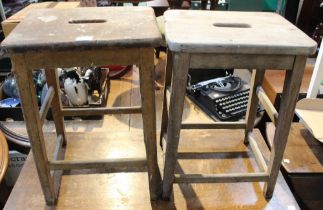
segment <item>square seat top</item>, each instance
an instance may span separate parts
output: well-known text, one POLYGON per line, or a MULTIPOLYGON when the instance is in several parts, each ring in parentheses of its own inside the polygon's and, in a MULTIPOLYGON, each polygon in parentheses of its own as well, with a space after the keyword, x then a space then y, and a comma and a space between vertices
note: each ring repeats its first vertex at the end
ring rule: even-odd
POLYGON ((161 41, 161 36, 158 28, 153 10, 148 7, 101 7, 99 8, 89 7, 87 8, 59 9, 42 9, 36 10, 29 14, 9 35, 2 43, 2 46, 10 52, 22 52, 44 50, 79 50, 98 49, 121 48, 144 47, 158 47, 161 41))
POLYGON ((304 33, 295 26, 279 15, 275 13, 263 12, 240 12, 218 11, 175 10, 169 10, 164 14, 165 20, 165 34, 167 43, 170 50, 176 52, 205 53, 226 53, 249 54, 265 54, 288 55, 309 55, 315 52, 317 44, 304 33))

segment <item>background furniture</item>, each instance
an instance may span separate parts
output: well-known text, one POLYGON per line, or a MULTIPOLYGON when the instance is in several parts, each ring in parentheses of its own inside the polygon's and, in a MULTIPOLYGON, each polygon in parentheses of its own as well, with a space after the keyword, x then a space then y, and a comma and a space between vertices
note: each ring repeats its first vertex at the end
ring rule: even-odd
POLYGON ((123 171, 130 168, 148 167, 150 196, 153 201, 160 196, 161 177, 157 163, 155 104, 153 82, 154 48, 160 43, 161 38, 157 27, 153 9, 145 7, 119 7, 117 8, 80 8, 67 10, 51 9, 38 10, 26 17, 6 39, 2 42, 2 46, 9 52, 14 66, 14 72, 19 88, 19 92, 26 124, 39 177, 47 205, 54 205, 57 201, 59 181, 62 175, 59 171, 78 169, 104 168, 123 171), (65 150, 67 142, 63 116, 73 116, 101 114, 132 114, 134 113, 142 113, 143 119, 144 140, 146 148, 146 158, 123 158, 96 160, 75 161, 64 160, 65 150), (61 67, 102 65, 111 64, 138 64, 140 68, 140 85, 142 104, 136 107, 86 108, 62 109, 59 94, 59 89, 57 73, 55 68, 61 67), (48 159, 42 127, 47 112, 50 105, 53 114, 57 135, 56 147, 52 159, 48 159), (38 111, 31 70, 45 68, 47 82, 49 89, 44 104, 38 111), (35 34, 33 27, 38 29, 35 34), (53 177, 50 171, 55 171, 53 177), (123 25, 118 21, 123 20, 123 25), (87 14, 86 20, 83 15, 87 14))
POLYGON ((307 98, 316 98, 318 93, 320 82, 323 81, 323 51, 322 46, 323 48, 323 43, 321 43, 321 44, 318 56, 317 57, 313 72, 313 75, 310 82, 308 91, 307 98))
MULTIPOLYGON (((311 133, 300 123, 292 123, 282 163, 282 171, 286 179, 286 180, 294 194, 302 209, 320 209, 323 204, 323 145, 318 140, 314 139, 311 133)), ((267 137, 269 145, 272 146, 275 128, 273 124, 269 123, 267 126, 267 137)))
MULTIPOLYGON (((268 96, 270 100, 275 106, 277 108, 279 108, 279 104, 280 104, 284 81, 285 79, 286 71, 268 70, 267 70, 265 74, 263 83, 262 85, 264 90, 268 96)), ((299 95, 304 98, 306 96, 309 84, 312 76, 313 70, 313 65, 307 65, 304 71, 303 77, 302 78, 302 82, 300 88, 299 95)))
POLYGON ((305 126, 312 134, 316 139, 323 143, 323 134, 320 122, 323 118, 323 99, 316 99, 317 95, 319 91, 320 82, 323 81, 323 53, 322 44, 317 58, 312 77, 309 87, 307 98, 301 100, 297 103, 295 112, 305 126))
POLYGON ((242 1, 236 0, 228 0, 229 7, 228 9, 232 11, 275 11, 278 13, 282 14, 285 8, 286 1, 284 0, 246 0, 242 1))
POLYGON ((80 2, 79 1, 75 2, 55 2, 52 1, 48 2, 34 3, 30 4, 13 15, 9 17, 5 20, 1 22, 1 24, 3 31, 4 35, 7 36, 29 13, 36 9, 53 8, 62 9, 66 9, 78 7, 80 6, 80 2))
POLYGON ((322 2, 321 0, 304 0, 300 8, 299 7, 300 12, 299 15, 297 19, 297 26, 303 31, 310 36, 312 35, 315 28, 319 23, 323 21, 322 19, 323 15, 323 8, 319 7, 322 2))
MULTIPOLYGON (((169 51, 167 61, 161 132, 161 137, 164 141, 165 161, 163 185, 163 197, 167 199, 171 197, 173 183, 211 183, 234 182, 250 182, 265 181, 264 193, 266 198, 271 198, 274 190, 286 143, 291 122, 294 114, 294 110, 303 73, 307 55, 315 53, 316 43, 293 25, 279 15, 270 13, 224 12, 212 12, 169 10, 164 14, 165 20, 165 33, 169 51), (182 124, 183 105, 186 87, 188 68, 245 68, 250 69, 254 68, 250 88, 249 102, 245 122, 235 122, 207 124, 182 124), (250 172, 209 174, 174 174, 178 155, 178 148, 181 129, 208 129, 216 128, 241 129, 245 130, 245 144, 250 143, 250 148, 255 154, 260 171, 250 172), (270 160, 268 166, 259 149, 252 133, 258 104, 259 100, 275 124, 276 128, 270 160), (261 87, 265 71, 269 68, 276 69, 287 69, 287 72, 280 109, 278 114, 261 87), (166 87, 170 87, 169 95, 166 87)), ((192 157, 199 155, 195 153, 192 157)))

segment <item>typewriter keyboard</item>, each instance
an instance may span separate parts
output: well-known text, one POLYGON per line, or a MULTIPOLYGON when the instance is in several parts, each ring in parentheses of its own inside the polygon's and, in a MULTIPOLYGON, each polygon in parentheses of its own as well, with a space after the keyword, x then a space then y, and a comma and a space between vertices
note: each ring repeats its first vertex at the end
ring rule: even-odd
POLYGON ((215 113, 216 117, 223 121, 227 120, 236 119, 240 118, 245 115, 247 109, 249 94, 249 89, 245 89, 247 90, 240 91, 235 93, 231 95, 223 96, 213 100, 214 102, 215 109, 215 113))

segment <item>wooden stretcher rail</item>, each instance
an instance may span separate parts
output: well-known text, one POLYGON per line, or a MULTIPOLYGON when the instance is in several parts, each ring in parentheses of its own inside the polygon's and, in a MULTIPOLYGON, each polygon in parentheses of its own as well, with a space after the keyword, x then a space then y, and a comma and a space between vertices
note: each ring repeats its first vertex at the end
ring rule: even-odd
POLYGON ((75 51, 71 50, 63 50, 65 51, 57 50, 41 50, 41 54, 39 51, 32 51, 28 52, 28 59, 24 60, 25 64, 31 69, 48 68, 61 68, 75 66, 76 64, 79 66, 92 66, 90 65, 102 66, 107 64, 114 65, 122 64, 125 65, 140 64, 140 49, 136 48, 126 48, 122 49, 118 48, 112 48, 108 50, 106 49, 85 50, 83 49, 78 51, 76 56, 75 51))
POLYGON ((63 160, 49 161, 49 166, 51 170, 67 170, 86 169, 95 169, 100 168, 111 169, 132 168, 142 168, 147 166, 147 162, 146 158, 121 158, 117 159, 95 160, 79 161, 81 160, 63 160))
POLYGON ((185 123, 181 124, 181 129, 245 129, 246 127, 246 123, 244 122, 216 122, 214 123, 205 123, 199 124, 189 123, 185 123))
POLYGON ((196 54, 192 54, 190 61, 190 68, 195 69, 233 68, 244 69, 275 69, 279 70, 284 69, 288 70, 292 69, 295 57, 290 55, 266 55, 244 54, 221 54, 201 53, 196 54))
POLYGON ((42 125, 45 119, 49 109, 51 105, 51 103, 55 93, 54 88, 50 86, 44 99, 44 103, 41 106, 39 113, 41 121, 42 125))
POLYGON ((278 113, 274 106, 273 105, 270 100, 261 86, 258 86, 256 91, 259 101, 266 111, 271 120, 274 124, 276 126, 278 118, 278 113))
POLYGON ((58 159, 58 157, 61 151, 63 143, 63 137, 62 135, 58 135, 57 137, 56 144, 53 154, 53 159, 52 157, 53 161, 59 160, 58 159))
POLYGON ((62 114, 65 116, 84 116, 99 115, 118 114, 135 114, 142 113, 142 107, 140 106, 135 106, 131 107, 115 107, 107 108, 103 107, 97 108, 66 108, 62 109, 62 114))
POLYGON ((256 141, 252 135, 250 131, 248 134, 248 140, 252 151, 255 156, 256 161, 260 169, 264 172, 268 171, 267 170, 267 165, 259 148, 257 143, 256 142, 256 141))
POLYGON ((244 182, 252 182, 267 181, 269 177, 267 173, 261 172, 257 173, 241 173, 221 174, 207 174, 209 175, 203 174, 175 174, 174 181, 176 183, 223 183, 244 182))

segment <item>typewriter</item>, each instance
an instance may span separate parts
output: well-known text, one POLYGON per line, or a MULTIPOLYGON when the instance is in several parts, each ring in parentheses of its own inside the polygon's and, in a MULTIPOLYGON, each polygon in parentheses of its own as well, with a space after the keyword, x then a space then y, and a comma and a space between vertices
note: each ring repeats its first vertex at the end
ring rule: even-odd
MULTIPOLYGON (((231 75, 226 76, 199 82, 195 84, 191 85, 190 82, 191 80, 189 75, 187 90, 188 97, 196 104, 213 119, 217 121, 235 121, 243 118, 246 113, 250 89, 247 83, 243 81, 239 78, 231 75)), ((260 111, 260 108, 257 109, 260 111)))

